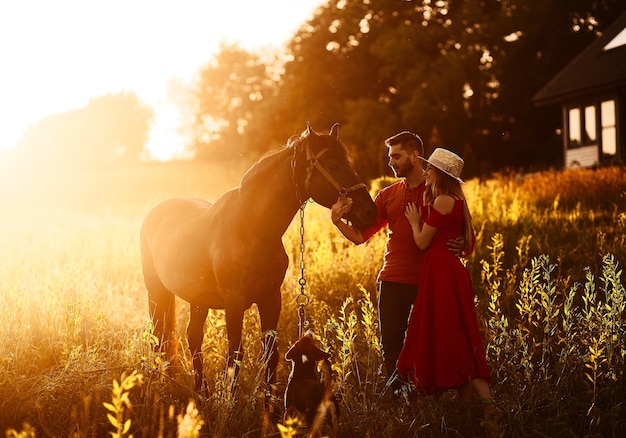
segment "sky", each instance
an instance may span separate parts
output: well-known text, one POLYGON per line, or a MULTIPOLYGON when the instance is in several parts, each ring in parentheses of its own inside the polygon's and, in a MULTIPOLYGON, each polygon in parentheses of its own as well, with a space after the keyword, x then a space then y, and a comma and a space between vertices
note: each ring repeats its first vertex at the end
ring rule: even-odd
POLYGON ((152 106, 156 113, 156 124, 152 131, 148 146, 155 158, 166 159, 183 151, 184 143, 175 133, 178 114, 177 109, 167 101, 167 82, 173 79, 189 81, 195 72, 211 59, 221 42, 241 44, 245 49, 251 51, 268 47, 281 47, 325 0, 106 0, 16 0, 0 2, 0 147, 14 147, 26 127, 49 115, 85 106, 92 97, 123 91, 134 91, 142 101, 152 106))

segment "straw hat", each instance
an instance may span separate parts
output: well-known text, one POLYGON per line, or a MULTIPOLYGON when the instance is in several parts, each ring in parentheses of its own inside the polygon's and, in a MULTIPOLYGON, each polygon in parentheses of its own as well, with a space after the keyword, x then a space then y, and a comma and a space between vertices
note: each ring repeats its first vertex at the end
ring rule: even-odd
POLYGON ((456 154, 448 150, 441 148, 436 148, 428 159, 420 157, 419 158, 437 168, 458 181, 464 183, 460 178, 464 163, 463 159, 456 154))

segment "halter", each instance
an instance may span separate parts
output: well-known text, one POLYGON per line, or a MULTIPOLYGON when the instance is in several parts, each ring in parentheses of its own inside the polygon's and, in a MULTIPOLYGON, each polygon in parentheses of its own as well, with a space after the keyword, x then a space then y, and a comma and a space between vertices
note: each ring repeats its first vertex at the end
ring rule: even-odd
POLYGON ((328 147, 322 148, 317 154, 313 155, 309 142, 308 140, 305 147, 307 166, 307 170, 304 187, 307 198, 303 201, 300 197, 300 192, 297 181, 295 169, 296 163, 297 148, 294 146, 294 154, 292 160, 292 168, 294 183, 296 187, 296 195, 301 205, 310 197, 309 192, 312 177, 314 169, 317 169, 320 173, 337 191, 340 196, 344 199, 349 193, 368 187, 363 183, 359 183, 347 188, 341 186, 325 168, 319 163, 319 158, 329 151, 328 147))

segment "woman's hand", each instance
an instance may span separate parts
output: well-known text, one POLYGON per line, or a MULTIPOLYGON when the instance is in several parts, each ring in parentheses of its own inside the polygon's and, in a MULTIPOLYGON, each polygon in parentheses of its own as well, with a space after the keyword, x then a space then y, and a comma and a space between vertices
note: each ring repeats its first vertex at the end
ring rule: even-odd
POLYGON ((412 227, 416 226, 420 227, 422 219, 421 214, 419 209, 415 203, 409 203, 405 210, 405 215, 412 227))

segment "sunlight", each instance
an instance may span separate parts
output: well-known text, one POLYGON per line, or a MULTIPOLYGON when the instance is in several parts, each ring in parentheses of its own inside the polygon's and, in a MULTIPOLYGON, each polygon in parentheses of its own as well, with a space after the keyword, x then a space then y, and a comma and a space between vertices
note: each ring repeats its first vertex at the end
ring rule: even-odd
POLYGON ((174 159, 181 159, 190 158, 184 140, 177 132, 179 119, 179 111, 175 106, 166 104, 160 104, 155 107, 155 123, 150 133, 150 137, 147 145, 150 155, 147 159, 154 159, 164 161, 174 159))
POLYGON ((183 141, 176 132, 177 115, 175 107, 162 103, 167 101, 166 83, 174 77, 188 82, 198 68, 207 62, 218 48, 220 42, 239 43, 248 50, 259 50, 268 46, 281 47, 310 16, 323 0, 242 0, 238 2, 209 2, 201 0, 181 0, 174 5, 166 2, 112 0, 105 3, 84 2, 79 0, 35 0, 24 2, 0 2, 0 40, 12 43, 0 45, 0 62, 3 67, 0 79, 0 117, 3 122, 0 132, 0 148, 14 148, 27 127, 50 115, 84 107, 91 98, 121 91, 131 91, 156 111, 156 122, 150 135, 150 156, 162 160, 184 154, 183 141))

